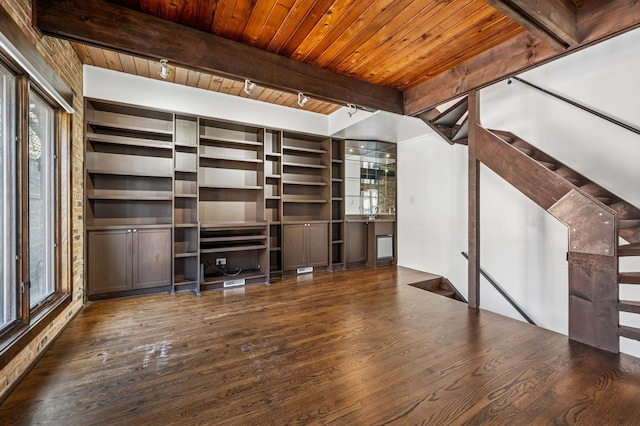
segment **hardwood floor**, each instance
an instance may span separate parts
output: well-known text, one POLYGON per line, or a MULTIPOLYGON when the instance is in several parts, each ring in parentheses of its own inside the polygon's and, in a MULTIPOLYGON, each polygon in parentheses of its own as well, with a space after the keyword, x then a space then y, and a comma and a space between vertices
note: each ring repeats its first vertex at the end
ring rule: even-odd
POLYGON ((173 295, 161 294, 124 299, 93 302, 80 312, 29 374, 0 407, 0 425, 52 424, 69 425, 225 424, 334 424, 357 425, 392 424, 640 424, 640 360, 629 356, 612 354, 570 341, 564 336, 484 311, 469 310, 465 304, 407 285, 425 279, 425 274, 401 268, 388 267, 287 278, 272 285, 203 293, 200 298, 188 293, 173 295))

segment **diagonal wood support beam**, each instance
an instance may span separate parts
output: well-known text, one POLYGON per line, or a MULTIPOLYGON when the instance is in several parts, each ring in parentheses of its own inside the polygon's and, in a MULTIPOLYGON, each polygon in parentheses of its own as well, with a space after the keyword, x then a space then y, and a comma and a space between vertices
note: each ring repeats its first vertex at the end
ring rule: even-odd
POLYGON ((69 40, 149 58, 166 59, 173 63, 197 70, 226 76, 240 80, 247 78, 261 85, 295 93, 299 91, 316 98, 343 104, 350 103, 364 107, 403 114, 403 95, 400 91, 372 84, 282 56, 135 11, 101 0, 34 0, 34 25, 45 34, 69 40))
POLYGON ((506 16, 519 24, 541 40, 560 50, 579 44, 580 40, 577 22, 577 9, 571 0, 484 0, 489 4, 506 16))
POLYGON ((437 75, 405 92, 405 114, 415 116, 439 104, 532 68, 623 33, 640 27, 640 0, 617 0, 601 1, 593 0, 585 3, 577 12, 577 23, 581 40, 579 44, 562 51, 541 41, 531 34, 523 33, 456 66, 443 73, 437 75))

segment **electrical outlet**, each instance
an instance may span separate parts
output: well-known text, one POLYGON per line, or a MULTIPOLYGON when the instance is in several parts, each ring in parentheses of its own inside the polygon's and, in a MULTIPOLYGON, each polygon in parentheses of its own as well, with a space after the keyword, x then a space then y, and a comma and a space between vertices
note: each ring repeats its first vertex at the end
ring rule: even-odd
POLYGON ((217 258, 216 261, 216 266, 226 266, 226 258, 217 258))

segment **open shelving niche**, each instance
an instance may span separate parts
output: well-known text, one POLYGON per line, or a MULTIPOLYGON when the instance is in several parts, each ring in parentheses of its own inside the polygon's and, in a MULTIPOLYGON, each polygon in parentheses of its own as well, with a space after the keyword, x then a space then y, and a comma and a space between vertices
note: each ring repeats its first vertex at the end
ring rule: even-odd
POLYGON ((346 265, 344 237, 345 233, 345 222, 344 218, 345 206, 345 200, 344 196, 345 192, 344 169, 344 141, 339 139, 333 139, 331 142, 331 200, 332 204, 331 213, 330 242, 331 240, 330 253, 330 265, 333 270, 344 269, 346 265))
POLYGON ((172 225, 172 219, 172 137, 172 114, 152 112, 140 109, 96 102, 87 102, 86 120, 87 124, 85 161, 86 175, 85 192, 88 206, 86 222, 89 229, 93 227, 106 227, 172 225))
POLYGON ((200 225, 200 243, 201 285, 202 289, 233 287, 246 284, 269 282, 269 225, 265 217, 264 129, 201 118, 199 127, 198 204, 198 217, 200 225))
POLYGON ((174 148, 174 233, 173 292, 186 291, 194 291, 198 296, 200 293, 199 227, 198 218, 198 192, 197 183, 198 161, 198 119, 195 117, 175 115, 174 148))
POLYGON ((282 132, 275 130, 266 130, 264 140, 264 211, 264 218, 269 224, 269 255, 270 275, 271 279, 275 278, 282 277, 282 210, 283 212, 282 200, 282 132))

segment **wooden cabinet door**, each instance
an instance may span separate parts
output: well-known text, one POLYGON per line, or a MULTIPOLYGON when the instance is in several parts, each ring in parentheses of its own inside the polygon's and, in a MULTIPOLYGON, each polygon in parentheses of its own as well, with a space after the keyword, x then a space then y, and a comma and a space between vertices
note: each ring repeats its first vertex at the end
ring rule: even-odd
POLYGON ((308 225, 306 230, 307 234, 306 242, 308 255, 306 261, 306 266, 316 267, 321 266, 328 266, 328 224, 324 223, 320 223, 318 224, 312 224, 308 225))
POLYGON ((346 261, 348 264, 366 262, 367 258, 367 224, 364 222, 348 222, 346 225, 346 261))
POLYGON ((171 284, 171 229, 144 229, 134 230, 133 235, 133 260, 132 264, 133 276, 132 287, 135 289, 166 286, 171 284))
POLYGON ((88 231, 88 294, 91 295, 121 291, 131 290, 132 274, 131 256, 132 246, 131 230, 123 229, 118 230, 88 231))
POLYGON ((283 225, 283 269, 286 270, 301 268, 306 266, 306 253, 305 242, 306 226, 303 224, 297 224, 293 225, 283 225))

